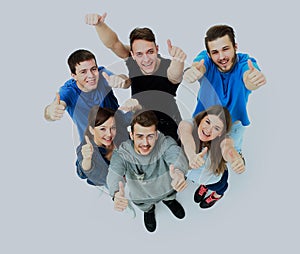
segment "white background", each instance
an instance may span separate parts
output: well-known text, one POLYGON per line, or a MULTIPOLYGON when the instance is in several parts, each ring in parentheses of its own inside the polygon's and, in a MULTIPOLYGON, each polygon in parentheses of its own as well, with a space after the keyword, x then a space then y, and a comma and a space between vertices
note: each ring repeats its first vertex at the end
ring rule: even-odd
MULTIPOLYGON (((180 2, 172 1, 111 0, 107 1, 92 0, 48 1, 27 0, 23 1, 10 1, 1 7, 1 117, 1 175, 0 192, 1 202, 0 223, 0 253, 146 253, 232 253, 297 253, 299 249, 299 206, 298 201, 299 167, 297 158, 299 138, 299 107, 297 95, 299 91, 299 9, 293 0, 274 2, 254 0, 250 1, 210 1, 188 0, 180 2), (181 47, 188 55, 186 63, 190 64, 199 51, 204 48, 203 38, 208 27, 215 24, 224 23, 234 27, 240 52, 246 52, 255 57, 267 78, 268 84, 251 95, 248 106, 251 122, 245 137, 244 148, 247 164, 247 172, 242 175, 231 173, 230 187, 223 199, 211 209, 201 210, 192 200, 195 186, 191 184, 185 192, 178 194, 178 198, 186 210, 186 218, 181 221, 173 217, 164 205, 157 205, 157 231, 152 235, 144 229, 142 213, 137 209, 137 218, 131 219, 130 214, 114 212, 112 202, 106 193, 99 197, 97 190, 88 186, 76 176, 74 163, 76 158, 72 125, 67 113, 60 122, 50 123, 43 120, 43 109, 54 97, 57 90, 70 76, 66 61, 69 54, 78 48, 86 48, 95 53, 99 64, 109 67, 119 59, 101 44, 93 27, 84 24, 84 14, 94 12, 101 13, 108 11, 107 23, 116 31, 123 42, 128 43, 129 32, 136 27, 146 26, 152 28, 156 35, 161 54, 168 56, 166 39, 171 39, 174 45, 181 47)), ((178 90, 179 102, 188 104, 196 98, 186 96, 178 90)))

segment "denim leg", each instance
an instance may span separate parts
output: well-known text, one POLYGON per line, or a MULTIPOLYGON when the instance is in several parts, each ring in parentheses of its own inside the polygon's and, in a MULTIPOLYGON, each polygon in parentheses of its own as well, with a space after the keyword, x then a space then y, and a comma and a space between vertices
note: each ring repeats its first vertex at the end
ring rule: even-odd
POLYGON ((206 187, 210 190, 215 191, 217 194, 222 195, 224 194, 228 187, 228 170, 225 170, 221 178, 217 183, 206 185, 206 187))
POLYGON ((240 152, 241 154, 242 150, 243 138, 246 127, 241 124, 243 123, 239 122, 234 124, 233 123, 231 130, 229 134, 229 136, 233 139, 235 148, 239 154, 240 152))

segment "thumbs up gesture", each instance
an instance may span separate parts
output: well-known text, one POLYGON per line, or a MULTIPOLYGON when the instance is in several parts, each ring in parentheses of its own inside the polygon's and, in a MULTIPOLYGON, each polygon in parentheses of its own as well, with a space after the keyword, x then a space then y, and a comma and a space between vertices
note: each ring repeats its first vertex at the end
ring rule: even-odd
POLYGON ((92 143, 91 144, 90 140, 88 136, 85 136, 85 138, 86 144, 82 146, 81 151, 82 155, 84 159, 91 159, 94 151, 92 143))
POLYGON ((115 88, 121 88, 125 89, 129 87, 131 83, 130 79, 125 75, 123 74, 117 75, 113 75, 109 76, 107 73, 103 72, 102 75, 105 79, 109 85, 110 87, 115 88))
POLYGON ((191 83, 192 83, 200 79, 204 74, 206 70, 205 67, 204 63, 204 59, 203 59, 199 62, 194 62, 193 65, 184 72, 183 78, 186 82, 191 83))
POLYGON ((245 166, 244 161, 239 153, 234 149, 233 151, 233 149, 228 152, 229 156, 229 162, 232 169, 233 170, 237 173, 240 174, 244 172, 245 170, 245 166))
POLYGON ((105 19, 107 15, 107 13, 104 13, 102 16, 98 14, 94 14, 95 13, 91 14, 86 14, 85 19, 85 23, 89 25, 94 25, 94 26, 99 24, 104 23, 105 19))
POLYGON ((120 181, 119 184, 119 191, 115 193, 114 198, 114 209, 118 211, 124 211, 128 205, 128 201, 125 197, 125 191, 123 182, 120 181))
POLYGON ((254 90, 265 84, 266 84, 266 79, 264 75, 258 70, 254 67, 252 62, 249 58, 248 60, 248 64, 249 70, 244 73, 244 82, 246 86, 249 90, 254 90))
POLYGON ((56 120, 60 120, 63 116, 65 110, 65 106, 66 106, 65 102, 60 100, 60 96, 59 93, 56 93, 56 98, 51 104, 46 107, 45 114, 46 119, 54 121, 56 120))
POLYGON ((185 178, 183 172, 181 170, 177 169, 174 168, 174 165, 171 164, 169 167, 169 173, 172 179, 171 185, 173 188, 175 190, 179 192, 183 190, 187 187, 187 181, 186 183, 185 178))
POLYGON ((208 150, 208 148, 206 147, 199 153, 194 155, 189 161, 189 165, 192 169, 196 169, 202 166, 205 162, 205 161, 204 157, 208 150))
POLYGON ((174 60, 180 62, 184 62, 186 58, 186 54, 183 51, 183 50, 178 47, 172 45, 171 41, 168 38, 167 43, 168 47, 168 51, 170 55, 173 59, 174 60))

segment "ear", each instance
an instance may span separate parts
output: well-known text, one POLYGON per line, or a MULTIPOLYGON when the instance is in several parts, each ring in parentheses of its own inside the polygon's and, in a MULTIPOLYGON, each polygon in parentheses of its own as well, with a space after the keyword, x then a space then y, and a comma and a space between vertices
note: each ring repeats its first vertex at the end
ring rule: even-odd
POLYGON ((131 56, 133 59, 134 61, 135 59, 135 57, 133 52, 131 50, 130 52, 131 56))
POLYGON ((156 50, 158 54, 159 48, 159 47, 160 46, 156 45, 156 50))
POLYGON ((238 46, 238 44, 236 42, 234 48, 237 52, 238 46))
POLYGON ((71 73, 72 78, 76 81, 77 81, 77 80, 76 76, 78 75, 71 73))
POLYGON ((133 140, 133 134, 130 130, 130 134, 129 132, 131 140, 133 140))
POLYGON ((89 131, 93 136, 94 134, 94 130, 90 125, 89 127, 89 131))

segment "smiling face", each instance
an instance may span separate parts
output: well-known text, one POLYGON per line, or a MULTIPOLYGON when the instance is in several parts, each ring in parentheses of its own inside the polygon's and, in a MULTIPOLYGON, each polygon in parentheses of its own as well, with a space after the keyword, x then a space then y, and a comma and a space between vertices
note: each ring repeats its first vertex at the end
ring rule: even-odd
POLYGON ((235 62, 236 58, 236 54, 237 46, 232 43, 228 35, 226 35, 215 40, 207 42, 209 50, 209 55, 213 62, 217 65, 218 69, 222 72, 226 72, 230 70, 233 66, 235 62))
POLYGON ((93 128, 90 125, 89 129, 91 133, 92 133, 94 137, 94 141, 98 146, 102 146, 106 147, 111 146, 116 135, 116 126, 114 117, 110 117, 109 119, 102 124, 93 128))
POLYGON ((137 64, 145 75, 149 75, 153 73, 156 69, 158 65, 159 61, 158 56, 158 46, 153 42, 140 39, 136 39, 132 44, 132 48, 131 55, 136 62, 137 64))
POLYGON ((200 122, 200 123, 198 127, 198 135, 199 139, 203 142, 207 142, 212 140, 216 138, 217 137, 222 135, 224 129, 224 125, 223 123, 217 115, 208 114, 208 115, 203 118, 200 122))
POLYGON ((75 74, 71 73, 72 77, 76 80, 77 85, 80 90, 85 92, 89 92, 96 89, 98 84, 99 77, 99 73, 98 68, 94 59, 93 59, 81 62, 75 66, 75 74))
POLYGON ((139 154, 143 155, 147 155, 152 151, 158 137, 155 124, 148 127, 145 127, 137 123, 136 122, 133 129, 134 129, 130 134, 131 139, 133 140, 134 146, 134 150, 139 154))

